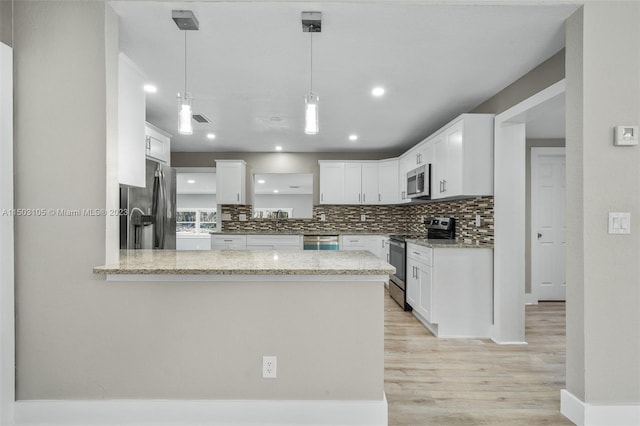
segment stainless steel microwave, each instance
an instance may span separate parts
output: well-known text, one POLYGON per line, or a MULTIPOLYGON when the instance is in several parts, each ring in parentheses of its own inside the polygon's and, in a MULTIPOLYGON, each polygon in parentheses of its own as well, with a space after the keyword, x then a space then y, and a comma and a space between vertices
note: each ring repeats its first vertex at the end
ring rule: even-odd
POLYGON ((430 164, 426 164, 408 172, 407 175, 407 194, 409 198, 430 199, 430 164))

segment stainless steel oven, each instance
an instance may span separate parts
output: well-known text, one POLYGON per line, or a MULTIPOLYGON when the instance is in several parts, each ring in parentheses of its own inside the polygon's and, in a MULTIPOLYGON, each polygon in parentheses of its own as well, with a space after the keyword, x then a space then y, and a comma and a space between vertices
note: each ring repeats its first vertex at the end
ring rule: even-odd
POLYGON ((410 311, 412 307, 406 303, 406 279, 405 275, 406 269, 406 244, 404 236, 397 236, 391 235, 389 242, 389 263, 396 268, 395 274, 390 275, 389 286, 389 291, 392 298, 406 311, 410 311))

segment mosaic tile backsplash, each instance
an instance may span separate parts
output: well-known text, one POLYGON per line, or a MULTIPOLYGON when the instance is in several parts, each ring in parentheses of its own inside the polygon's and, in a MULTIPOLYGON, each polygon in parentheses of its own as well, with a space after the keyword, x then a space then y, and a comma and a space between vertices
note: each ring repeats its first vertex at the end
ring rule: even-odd
MULTIPOLYGON (((426 228, 421 221, 422 217, 441 216, 450 216, 456 218, 456 239, 469 244, 486 245, 493 245, 494 231, 494 200, 492 196, 450 201, 436 201, 419 204, 399 205, 320 205, 313 207, 313 219, 290 219, 278 221, 277 232, 294 233, 325 233, 330 232, 343 233, 404 234, 426 234, 426 228), (480 215, 481 221, 480 227, 476 227, 476 214, 480 215), (361 222, 361 215, 366 215, 366 220, 361 222), (326 221, 320 220, 323 213, 326 221)), ((230 214, 231 220, 222 222, 222 232, 276 232, 275 220, 251 218, 252 205, 222 205, 222 214, 230 214), (247 221, 239 221, 240 214, 246 215, 247 221)))

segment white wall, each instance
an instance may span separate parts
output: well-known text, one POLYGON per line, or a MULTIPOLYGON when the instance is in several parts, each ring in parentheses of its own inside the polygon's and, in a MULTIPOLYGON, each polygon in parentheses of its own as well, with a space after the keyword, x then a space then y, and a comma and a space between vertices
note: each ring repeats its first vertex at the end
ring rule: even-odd
POLYGON ((176 199, 176 205, 178 209, 189 208, 216 208, 216 194, 177 194, 176 199))
POLYGON ((263 208, 293 208, 293 218, 311 218, 313 211, 313 194, 297 194, 299 195, 277 194, 272 195, 266 194, 254 194, 254 207, 263 208))

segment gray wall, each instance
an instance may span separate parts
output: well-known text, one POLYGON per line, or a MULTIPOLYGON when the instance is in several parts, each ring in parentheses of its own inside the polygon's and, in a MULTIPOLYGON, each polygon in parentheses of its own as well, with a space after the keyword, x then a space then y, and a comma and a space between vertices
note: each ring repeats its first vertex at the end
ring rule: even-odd
POLYGON ((525 182, 526 187, 525 200, 525 244, 525 293, 531 293, 531 225, 531 148, 536 147, 565 147, 565 139, 526 139, 526 161, 525 170, 526 175, 525 182))
POLYGON ((528 98, 559 81, 565 77, 565 49, 562 49, 554 55, 492 97, 469 112, 476 113, 491 113, 498 114, 505 111, 511 107, 528 98))
POLYGON ((176 204, 178 209, 185 208, 217 208, 216 199, 216 194, 177 194, 177 200, 176 204))
POLYGON ((0 42, 1 42, 11 47, 13 46, 13 16, 14 0, 0 0, 0 42))
POLYGON ((580 12, 570 18, 567 27, 567 195, 567 250, 571 255, 567 257, 567 389, 588 404, 640 404, 640 261, 640 213, 640 147, 615 147, 612 143, 612 129, 616 124, 640 123, 640 2, 602 2, 587 3, 580 12), (608 235, 607 230, 607 214, 612 211, 631 212, 631 235, 608 235))

